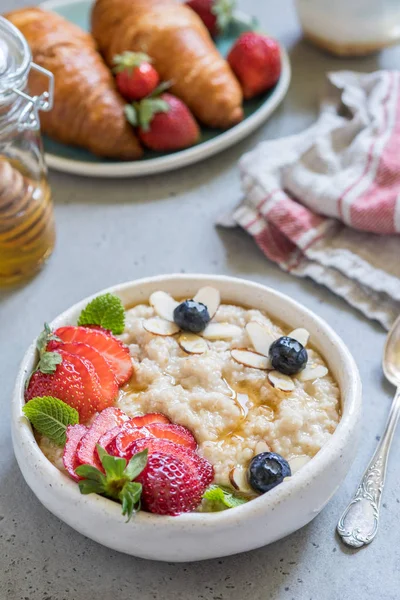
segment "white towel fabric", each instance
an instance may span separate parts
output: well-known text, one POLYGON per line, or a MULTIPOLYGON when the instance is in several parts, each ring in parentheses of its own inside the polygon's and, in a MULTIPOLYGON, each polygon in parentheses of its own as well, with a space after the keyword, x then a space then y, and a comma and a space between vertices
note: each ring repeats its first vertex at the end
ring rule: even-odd
POLYGON ((243 157, 240 164, 243 200, 230 219, 222 219, 220 225, 230 226, 238 224, 247 230, 268 258, 296 276, 308 276, 340 295, 370 318, 377 319, 387 330, 400 312, 400 191, 400 72, 382 71, 366 75, 346 71, 329 74, 329 91, 322 105, 318 121, 309 129, 297 135, 264 142, 243 157))

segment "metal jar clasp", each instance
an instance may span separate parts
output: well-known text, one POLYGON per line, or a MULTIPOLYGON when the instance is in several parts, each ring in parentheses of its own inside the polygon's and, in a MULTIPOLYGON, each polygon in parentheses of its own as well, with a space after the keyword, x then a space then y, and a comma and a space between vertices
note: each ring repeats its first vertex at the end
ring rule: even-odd
POLYGON ((40 96, 32 96, 16 88, 12 89, 16 94, 25 99, 28 102, 21 112, 18 122, 18 128, 21 130, 25 130, 29 129, 33 130, 39 128, 39 111, 49 111, 53 108, 54 86, 54 77, 52 73, 46 69, 34 63, 31 64, 31 69, 36 70, 48 78, 48 90, 43 92, 40 96))

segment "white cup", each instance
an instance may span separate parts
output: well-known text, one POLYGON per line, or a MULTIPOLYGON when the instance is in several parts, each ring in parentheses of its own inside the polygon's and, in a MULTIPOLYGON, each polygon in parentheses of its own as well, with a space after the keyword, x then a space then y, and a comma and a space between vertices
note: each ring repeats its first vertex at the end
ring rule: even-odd
POLYGON ((306 38, 332 53, 343 56, 360 55, 371 53, 391 44, 400 41, 400 0, 296 0, 297 12, 306 38))

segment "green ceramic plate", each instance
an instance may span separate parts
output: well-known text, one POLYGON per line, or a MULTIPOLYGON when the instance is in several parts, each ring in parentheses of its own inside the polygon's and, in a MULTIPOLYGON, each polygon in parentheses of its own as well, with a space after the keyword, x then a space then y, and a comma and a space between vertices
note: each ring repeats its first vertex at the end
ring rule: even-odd
MULTIPOLYGON (((49 166, 57 170, 89 176, 114 177, 136 176, 172 170, 196 162, 219 152, 240 140, 260 126, 273 112, 285 96, 290 80, 290 63, 286 52, 282 47, 282 74, 276 86, 266 94, 253 100, 245 101, 244 105, 245 119, 239 124, 226 131, 201 127, 201 140, 194 146, 185 150, 167 153, 147 151, 139 161, 113 161, 97 157, 88 151, 59 143, 44 136, 44 143, 47 162, 49 166)), ((41 7, 55 11, 70 21, 88 30, 92 0, 49 0, 42 3, 41 7)), ((217 40, 217 47, 223 55, 227 54, 233 43, 242 32, 255 27, 252 21, 245 15, 238 13, 235 19, 227 31, 217 40)))

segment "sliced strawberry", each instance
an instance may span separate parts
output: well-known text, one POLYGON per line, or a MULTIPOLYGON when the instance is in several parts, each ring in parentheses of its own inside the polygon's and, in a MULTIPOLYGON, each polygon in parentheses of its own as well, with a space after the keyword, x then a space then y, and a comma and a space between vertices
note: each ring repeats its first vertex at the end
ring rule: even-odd
POLYGON ((65 468, 69 474, 75 481, 79 481, 79 476, 75 472, 76 467, 80 464, 76 455, 76 451, 79 443, 83 436, 87 433, 88 429, 86 426, 78 424, 72 426, 68 426, 66 430, 66 442, 63 454, 63 463, 65 468))
POLYGON ((90 345, 100 352, 108 363, 113 372, 119 386, 121 386, 129 380, 133 373, 133 367, 128 348, 109 332, 101 328, 65 326, 58 329, 53 333, 65 342, 78 342, 90 345))
POLYGON ((167 439, 176 443, 187 447, 193 450, 197 449, 197 443, 192 433, 185 427, 177 424, 156 422, 150 424, 146 427, 149 433, 158 438, 167 439))
POLYGON ((117 436, 121 430, 121 426, 119 425, 104 433, 99 439, 98 444, 110 454, 116 455, 115 446, 115 440, 117 436))
POLYGON ((149 457, 145 468, 136 479, 143 486, 141 499, 143 508, 152 513, 175 516, 185 512, 193 511, 200 503, 205 487, 194 470, 187 466, 184 461, 175 456, 154 452, 149 457))
POLYGON ((109 403, 115 400, 118 394, 118 384, 111 368, 103 356, 93 347, 83 343, 77 342, 58 342, 53 340, 48 343, 47 348, 48 351, 56 351, 60 348, 70 353, 84 358, 92 363, 97 375, 101 389, 102 395, 109 405, 109 403))
POLYGON ((122 426, 120 432, 115 439, 115 446, 117 455, 121 457, 126 458, 127 456, 132 457, 129 453, 129 448, 133 442, 142 438, 153 437, 146 427, 132 427, 130 420, 124 425, 122 426))
POLYGON ((94 368, 91 362, 81 357, 72 354, 60 348, 57 352, 62 358, 62 362, 57 365, 54 373, 43 373, 39 370, 33 373, 24 396, 27 402, 34 397, 49 395, 58 398, 78 410, 81 421, 86 421, 107 404, 102 395, 98 379, 94 368))
POLYGON ((147 426, 148 425, 155 422, 169 424, 170 420, 164 415, 160 413, 149 413, 142 416, 135 417, 130 420, 131 424, 137 427, 147 426))
POLYGON ((135 454, 147 448, 150 455, 154 453, 160 453, 175 457, 184 462, 196 475, 206 488, 214 479, 214 470, 212 465, 205 459, 201 457, 194 451, 186 447, 171 441, 165 439, 153 438, 141 438, 133 443, 126 451, 126 456, 128 459, 135 454))
POLYGON ((88 464, 96 467, 100 469, 102 468, 96 452, 96 445, 104 434, 110 430, 121 424, 130 418, 122 411, 115 407, 111 407, 104 410, 97 416, 86 435, 80 441, 77 452, 77 457, 80 464, 88 464))

